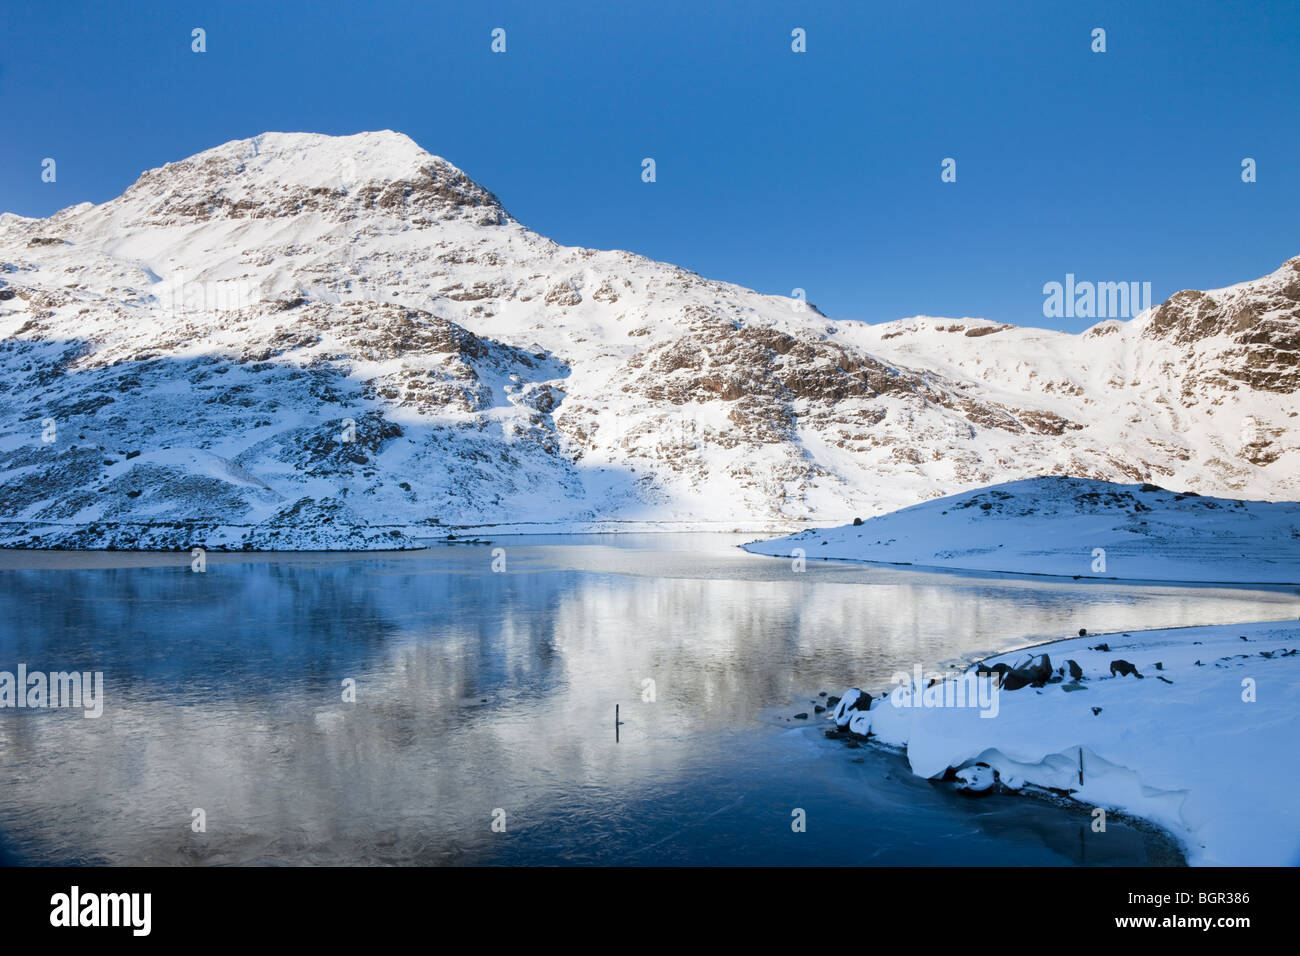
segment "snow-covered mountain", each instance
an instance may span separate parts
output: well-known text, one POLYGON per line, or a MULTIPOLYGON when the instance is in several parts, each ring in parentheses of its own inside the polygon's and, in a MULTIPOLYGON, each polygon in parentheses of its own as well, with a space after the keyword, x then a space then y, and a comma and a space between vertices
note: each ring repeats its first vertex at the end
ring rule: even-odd
POLYGON ((1268 499, 1295 499, 1299 483, 1300 257, 1261 279, 1216 292, 1184 292, 1129 322, 1105 321, 1078 336, 967 319, 915 318, 877 325, 831 320, 798 300, 760 294, 625 252, 562 247, 513 220, 493 194, 397 132, 343 136, 267 133, 149 171, 113 201, 73 206, 43 220, 0 215, 0 544, 35 547, 387 547, 461 528, 721 527, 771 531, 880 513, 966 488, 1053 473, 1268 499))

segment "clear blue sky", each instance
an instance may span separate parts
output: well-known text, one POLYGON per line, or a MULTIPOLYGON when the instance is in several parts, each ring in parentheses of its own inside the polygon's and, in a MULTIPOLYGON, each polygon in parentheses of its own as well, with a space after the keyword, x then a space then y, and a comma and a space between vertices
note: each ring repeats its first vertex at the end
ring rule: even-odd
POLYGON ((40 217, 79 201, 102 202, 120 193, 140 172, 226 141, 270 130, 346 133, 391 127, 464 168, 526 225, 565 244, 627 249, 762 291, 787 295, 797 286, 832 317, 881 321, 914 314, 967 315, 1077 330, 1089 319, 1044 320, 1042 286, 1071 272, 1084 281, 1150 281, 1157 301, 1182 288, 1220 286, 1264 274, 1300 251, 1300 2, 850 2, 438 2, 354 4, 311 2, 7 3, 0 43, 0 210, 40 217), (191 28, 207 30, 207 53, 191 53, 191 28), (507 29, 507 53, 490 52, 490 31, 507 29), (1093 27, 1107 29, 1107 53, 1090 52, 1093 27), (957 159, 957 183, 939 181, 944 157, 957 159), (641 182, 641 159, 656 158, 658 182, 641 182), (1257 160, 1258 182, 1241 182, 1242 158, 1257 160), (40 163, 56 158, 58 182, 41 183, 40 163), (790 31, 807 30, 807 53, 792 53, 790 31))

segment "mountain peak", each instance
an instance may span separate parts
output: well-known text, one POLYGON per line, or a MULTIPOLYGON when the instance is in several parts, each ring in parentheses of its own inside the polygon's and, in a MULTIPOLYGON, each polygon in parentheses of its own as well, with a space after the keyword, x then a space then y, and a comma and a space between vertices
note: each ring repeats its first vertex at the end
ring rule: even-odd
POLYGON ((1290 264, 1267 278, 1194 295, 1082 336, 969 319, 916 318, 878 326, 825 320, 804 303, 747 290, 627 253, 560 246, 522 227, 464 173, 395 132, 339 137, 277 132, 229 143, 147 173, 120 198, 41 219, 0 218, 0 545, 38 547, 372 547, 465 529, 524 530, 724 527, 765 530, 892 511, 942 493, 1049 473, 1268 498, 1294 497, 1300 485, 1300 418, 1296 414, 1300 273, 1290 264))
POLYGON ((433 166, 460 173, 452 163, 428 152, 404 134, 387 130, 339 136, 305 132, 265 132, 250 138, 231 141, 194 155, 176 165, 214 163, 232 165, 233 174, 288 184, 306 186, 351 186, 374 181, 391 182, 413 177, 424 167, 433 166))
POLYGON ((144 173, 120 198, 120 203, 146 207, 146 219, 156 223, 186 219, 281 217, 314 210, 329 214, 357 205, 399 213, 407 206, 412 213, 436 213, 435 218, 457 218, 466 206, 476 210, 474 218, 485 226, 506 220, 498 200, 446 159, 429 153, 404 134, 384 129, 343 136, 295 132, 266 132, 250 138, 231 141, 144 173))

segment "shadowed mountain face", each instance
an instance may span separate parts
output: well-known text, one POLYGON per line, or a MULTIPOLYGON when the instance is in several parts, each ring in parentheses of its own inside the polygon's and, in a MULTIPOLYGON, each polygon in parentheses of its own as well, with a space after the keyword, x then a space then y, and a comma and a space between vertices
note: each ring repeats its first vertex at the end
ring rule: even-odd
POLYGON ((966 488, 1043 474, 1065 474, 1263 498, 1295 498, 1300 472, 1295 391, 1300 375, 1300 258, 1267 277, 1222 291, 1181 293, 1129 322, 1106 321, 1077 336, 966 319, 913 318, 876 326, 829 320, 803 301, 759 294, 627 253, 561 247, 518 224, 491 193, 398 133, 341 137, 268 133, 147 172, 117 200, 71 207, 45 220, 0 217, 0 543, 32 547, 390 548, 456 526, 627 527, 636 521, 772 530, 875 514, 966 488))

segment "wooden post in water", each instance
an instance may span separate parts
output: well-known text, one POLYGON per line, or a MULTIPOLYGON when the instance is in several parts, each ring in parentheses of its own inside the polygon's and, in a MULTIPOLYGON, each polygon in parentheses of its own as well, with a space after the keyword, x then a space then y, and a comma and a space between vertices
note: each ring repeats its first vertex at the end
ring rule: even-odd
POLYGON ((619 706, 620 705, 616 704, 616 715, 615 719, 616 739, 616 743, 619 742, 619 727, 620 723, 619 718, 619 706))
POLYGON ((1084 782, 1083 765, 1082 746, 1079 747, 1079 783, 1082 788, 1084 782))

